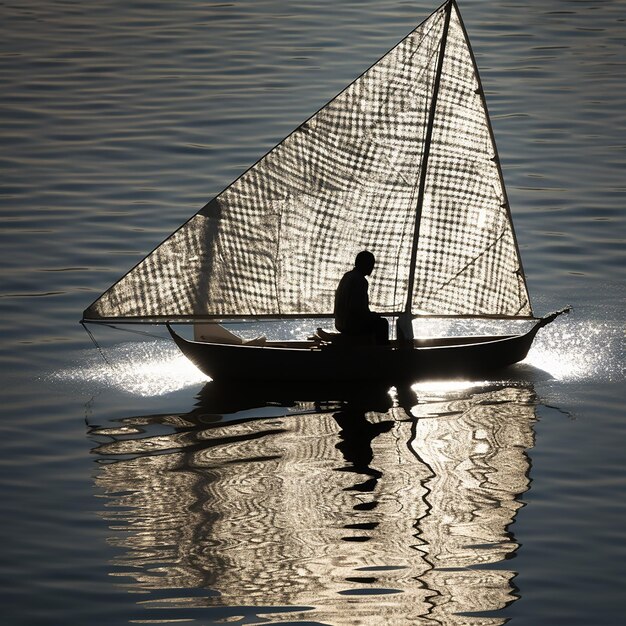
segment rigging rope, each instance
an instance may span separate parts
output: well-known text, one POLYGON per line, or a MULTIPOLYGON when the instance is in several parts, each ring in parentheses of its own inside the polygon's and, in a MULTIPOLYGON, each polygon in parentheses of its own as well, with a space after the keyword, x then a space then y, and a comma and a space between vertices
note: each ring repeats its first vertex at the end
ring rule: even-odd
MULTIPOLYGON (((164 339, 164 336, 151 333, 144 331, 134 330, 127 328, 120 327, 110 323, 104 322, 97 322, 93 321, 89 323, 94 323, 111 328, 116 330, 142 335, 159 339, 164 339)), ((86 329, 84 321, 79 322, 84 326, 88 333, 92 336, 89 330, 86 329)))
POLYGON ((101 347, 95 338, 93 334, 87 327, 84 321, 81 320, 80 324, 81 324, 95 346, 99 352, 106 364, 113 369, 115 368, 110 361, 106 357, 101 347))
MULTIPOLYGON (((96 339, 94 335, 87 326, 84 320, 81 320, 80 323, 90 338, 92 342, 97 349, 105 363, 113 370, 115 370, 115 366, 113 364, 106 356, 102 348, 96 339)), ((164 336, 156 335, 152 333, 124 328, 112 324, 101 322, 97 322, 98 324, 109 327, 116 330, 133 333, 160 339, 164 339, 164 336)))

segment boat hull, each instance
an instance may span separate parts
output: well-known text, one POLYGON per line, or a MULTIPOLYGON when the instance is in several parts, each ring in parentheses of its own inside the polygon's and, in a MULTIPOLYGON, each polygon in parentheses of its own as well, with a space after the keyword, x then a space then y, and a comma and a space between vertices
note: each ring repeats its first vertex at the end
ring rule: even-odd
POLYGON ((330 346, 319 349, 219 344, 191 341, 180 336, 168 326, 171 334, 180 349, 203 373, 217 381, 260 381, 269 380, 296 381, 385 381, 394 382, 419 379, 464 377, 501 369, 518 362, 526 357, 540 324, 536 324, 528 333, 500 338, 490 337, 477 337, 475 341, 454 345, 433 345, 418 347, 353 346, 349 347, 330 346))

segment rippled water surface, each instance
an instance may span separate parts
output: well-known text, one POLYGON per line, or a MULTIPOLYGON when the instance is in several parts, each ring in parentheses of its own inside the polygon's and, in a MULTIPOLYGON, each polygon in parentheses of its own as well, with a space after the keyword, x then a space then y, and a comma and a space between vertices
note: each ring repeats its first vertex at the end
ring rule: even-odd
POLYGON ((460 6, 481 70, 531 295, 538 314, 571 304, 575 312, 541 331, 526 362, 497 380, 438 383, 389 390, 372 388, 216 387, 189 365, 156 327, 149 337, 95 329, 101 353, 77 322, 92 300, 222 188, 383 54, 436 7, 421 0, 282 2, 264 0, 223 2, 0 1, 0 305, 2 554, 0 561, 3 624, 237 623, 280 624, 622 625, 626 559, 624 382, 626 138, 626 5, 619 0, 550 0, 522 2, 460 0, 460 6))

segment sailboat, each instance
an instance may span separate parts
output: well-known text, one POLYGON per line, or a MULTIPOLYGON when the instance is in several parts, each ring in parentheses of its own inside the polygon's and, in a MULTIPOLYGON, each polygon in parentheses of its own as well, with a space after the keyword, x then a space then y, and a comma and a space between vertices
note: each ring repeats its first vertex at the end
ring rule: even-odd
POLYGON ((214 380, 395 380, 434 376, 458 376, 501 368, 525 359, 536 333, 566 309, 537 319, 533 314, 496 146, 476 63, 456 1, 448 0, 399 43, 228 186, 97 299, 83 312, 83 322, 166 324, 174 341, 188 358, 214 380), (372 309, 402 322, 405 336, 386 345, 348 345, 333 341, 324 332, 305 340, 245 341, 222 326, 230 322, 333 317, 335 287, 361 249, 373 251, 378 265, 369 296, 372 309), (520 334, 414 339, 410 320, 428 318, 527 320, 533 322, 529 330, 520 334), (194 341, 182 337, 170 326, 174 323, 194 324, 194 341))

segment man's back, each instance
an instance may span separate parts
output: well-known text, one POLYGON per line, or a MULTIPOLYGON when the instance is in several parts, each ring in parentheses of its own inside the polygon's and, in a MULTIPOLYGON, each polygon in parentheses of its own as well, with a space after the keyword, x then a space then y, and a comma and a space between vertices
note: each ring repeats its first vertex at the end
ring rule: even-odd
POLYGON ((335 295, 335 327, 341 332, 353 334, 363 332, 371 316, 368 297, 368 283, 364 275, 355 268, 345 274, 338 285, 335 295))

